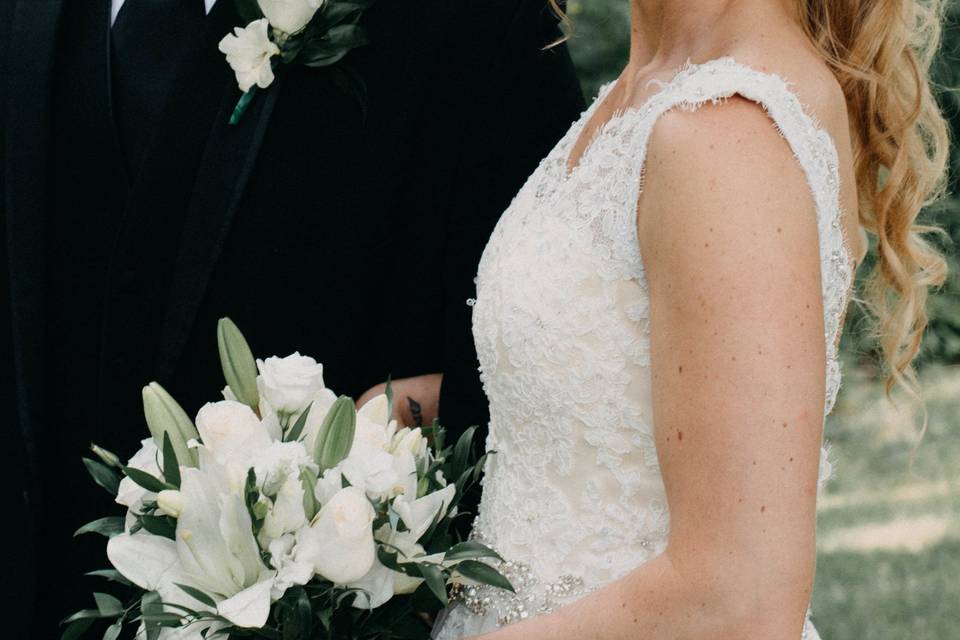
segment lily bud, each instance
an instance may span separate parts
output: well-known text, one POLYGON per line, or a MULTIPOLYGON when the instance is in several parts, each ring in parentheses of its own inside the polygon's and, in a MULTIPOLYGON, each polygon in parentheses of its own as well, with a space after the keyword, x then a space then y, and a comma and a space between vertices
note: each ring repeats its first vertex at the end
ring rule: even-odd
POLYGON ((179 518, 184 506, 183 497, 180 491, 176 490, 162 490, 157 495, 157 506, 166 514, 174 518, 179 518))
POLYGON ((190 449, 187 444, 189 440, 198 438, 199 434, 192 422, 179 404, 157 383, 154 382, 143 388, 144 414, 151 434, 158 447, 163 448, 163 438, 164 432, 168 434, 179 464, 185 466, 195 467, 197 463, 196 452, 190 449))
POLYGON ((117 455, 107 450, 102 448, 95 444, 91 443, 90 448, 93 453, 105 464, 111 467, 118 468, 122 467, 122 463, 117 455))
POLYGON ((223 373, 229 388, 237 400, 255 409, 259 406, 259 394, 256 381, 258 373, 256 362, 248 343, 236 325, 228 318, 221 318, 218 324, 217 332, 218 348, 223 373))
POLYGON ((332 406, 322 424, 316 439, 313 455, 319 466, 321 475, 326 470, 334 467, 347 457, 352 446, 356 429, 357 413, 353 400, 346 396, 341 396, 332 406))

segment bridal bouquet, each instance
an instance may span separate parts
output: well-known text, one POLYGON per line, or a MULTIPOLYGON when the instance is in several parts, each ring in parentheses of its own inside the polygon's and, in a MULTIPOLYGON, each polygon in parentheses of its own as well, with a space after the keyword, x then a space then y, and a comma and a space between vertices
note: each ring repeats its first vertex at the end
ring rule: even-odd
POLYGON ((303 355, 257 360, 233 322, 223 319, 218 328, 219 351, 227 385, 223 400, 205 405, 193 421, 164 389, 154 382, 142 390, 146 420, 151 436, 126 464, 109 451, 94 445, 95 458, 83 459, 94 480, 127 508, 126 517, 102 517, 77 531, 108 536, 107 554, 113 568, 92 572, 129 592, 125 597, 95 592, 96 607, 67 617, 64 639, 79 638, 99 619, 108 619, 105 640, 115 640, 127 624, 143 640, 176 640, 251 637, 277 640, 427 638, 430 616, 447 603, 447 583, 456 580, 512 589, 508 581, 481 558, 498 558, 494 552, 473 540, 454 543, 450 531, 460 497, 479 479, 483 460, 471 461, 473 430, 467 431, 453 447, 444 447, 444 430, 436 424, 426 428, 399 428, 392 416, 392 395, 389 390, 357 411, 351 398, 336 395, 324 386, 322 365, 303 355))

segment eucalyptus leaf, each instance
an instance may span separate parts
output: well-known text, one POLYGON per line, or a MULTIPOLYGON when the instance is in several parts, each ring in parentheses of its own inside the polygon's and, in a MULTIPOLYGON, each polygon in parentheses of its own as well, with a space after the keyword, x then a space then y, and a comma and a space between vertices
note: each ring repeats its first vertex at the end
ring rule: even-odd
POLYGON ((177 587, 196 600, 207 606, 215 609, 217 605, 213 598, 200 589, 179 583, 174 583, 177 587))
POLYGON ((219 320, 217 331, 218 347, 221 365, 226 382, 239 401, 253 408, 259 406, 259 394, 256 382, 258 371, 255 359, 249 345, 239 329, 231 319, 225 317, 219 320))
POLYGON ((455 445, 451 462, 453 471, 452 476, 457 477, 468 467, 473 448, 474 435, 477 429, 477 426, 471 426, 463 432, 455 445))
POLYGON ((163 607, 160 595, 156 592, 151 591, 144 594, 141 598, 140 610, 146 634, 146 640, 157 640, 162 629, 159 624, 146 618, 150 616, 158 615, 163 613, 163 607))
POLYGON ((112 617, 122 615, 124 608, 120 600, 110 594, 95 592, 93 595, 100 613, 105 617, 112 617))
POLYGON ((464 560, 455 566, 454 570, 469 579, 485 584, 513 592, 514 588, 511 584, 501 573, 491 566, 485 563, 475 560, 464 560))
POLYGON ((446 585, 446 578, 442 569, 434 564, 425 563, 421 564, 417 564, 426 583, 431 591, 444 606, 448 604, 446 585))
POLYGON ((284 436, 283 439, 286 442, 290 442, 297 441, 300 437, 306 424, 310 412, 313 406, 313 401, 307 407, 300 415, 294 424, 284 436))
POLYGON ((77 536, 88 533, 96 533, 107 537, 111 537, 124 531, 124 519, 121 517, 104 517, 88 523, 76 530, 73 535, 77 536))
POLYGON ((145 530, 152 534, 170 539, 176 541, 176 521, 168 516, 146 515, 141 515, 139 519, 145 530))
POLYGON ((117 640, 122 630, 123 623, 119 620, 113 624, 105 631, 103 636, 103 640, 117 640))
POLYGON ((85 575, 93 577, 101 577, 108 580, 129 586, 132 584, 124 576, 114 569, 102 569, 100 570, 96 570, 85 573, 85 575))
POLYGON ((168 489, 176 489, 177 487, 167 483, 144 471, 131 467, 123 467, 124 474, 138 485, 147 490, 153 492, 158 493, 163 490, 168 489))
POLYGON ((85 609, 75 612, 60 622, 63 624, 70 624, 76 621, 100 619, 106 617, 115 617, 113 616, 104 616, 99 609, 85 609))
POLYGON ((451 561, 487 557, 502 560, 499 554, 488 547, 474 540, 466 540, 455 545, 446 552, 444 558, 444 562, 451 561))
POLYGON ((94 618, 81 618, 69 623, 61 636, 61 640, 78 640, 87 632, 94 622, 94 618))
POLYGON ((164 480, 169 484, 179 489, 181 481, 178 459, 173 447, 169 432, 164 432, 163 437, 163 468, 164 480))
POLYGON ((116 496, 118 492, 120 479, 117 473, 112 469, 101 462, 84 457, 82 460, 84 465, 94 482, 109 492, 112 496, 116 496))

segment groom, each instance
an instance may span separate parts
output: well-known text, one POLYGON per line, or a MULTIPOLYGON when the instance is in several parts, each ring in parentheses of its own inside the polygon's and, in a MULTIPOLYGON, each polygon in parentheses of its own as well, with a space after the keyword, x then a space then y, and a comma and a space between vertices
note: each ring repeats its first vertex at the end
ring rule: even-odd
POLYGON ((281 67, 272 86, 259 93, 238 125, 227 124, 240 92, 217 43, 241 21, 231 0, 0 0, 0 77, 3 211, 0 357, 4 443, 5 530, 17 538, 6 550, 10 613, 4 617, 8 637, 54 638, 62 615, 93 604, 88 593, 105 587, 81 573, 105 566, 102 538, 70 536, 85 521, 115 512, 108 497, 86 477, 79 460, 92 440, 128 456, 146 432, 140 405, 140 386, 157 379, 192 413, 217 396, 222 383, 215 342, 216 319, 227 314, 237 322, 258 354, 286 354, 297 348, 324 361, 327 385, 355 398, 390 374, 428 398, 442 381, 442 419, 455 428, 485 421, 485 403, 478 383, 468 307, 478 257, 502 209, 583 106, 569 58, 563 47, 543 50, 559 33, 544 0, 494 0, 481 4, 460 0, 378 1, 360 19, 370 41, 331 68, 281 67))

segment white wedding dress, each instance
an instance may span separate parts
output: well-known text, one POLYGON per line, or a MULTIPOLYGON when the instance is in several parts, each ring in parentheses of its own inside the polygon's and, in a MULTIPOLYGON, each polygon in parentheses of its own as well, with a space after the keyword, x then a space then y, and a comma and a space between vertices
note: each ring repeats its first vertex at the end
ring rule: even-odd
MULTIPOLYGON (((809 182, 818 215, 827 362, 825 415, 832 407, 841 381, 836 346, 853 271, 841 228, 837 150, 830 136, 811 119, 785 81, 724 58, 699 65, 687 65, 641 107, 618 114, 599 131, 572 172, 566 171, 569 152, 609 84, 530 177, 499 222, 482 256, 474 304, 474 333, 491 414, 487 449, 495 451, 487 466, 475 535, 500 553, 507 562, 502 568, 517 589, 516 595, 486 587, 465 587, 435 630, 436 638, 451 640, 550 611, 620 577, 664 551, 671 522, 653 436, 647 288, 637 237, 636 210, 647 143, 657 118, 670 109, 689 109, 737 94, 761 104, 790 145, 809 182)), ((802 638, 819 638, 808 618, 802 638)), ((821 481, 830 474, 825 452, 821 456, 821 481)))

